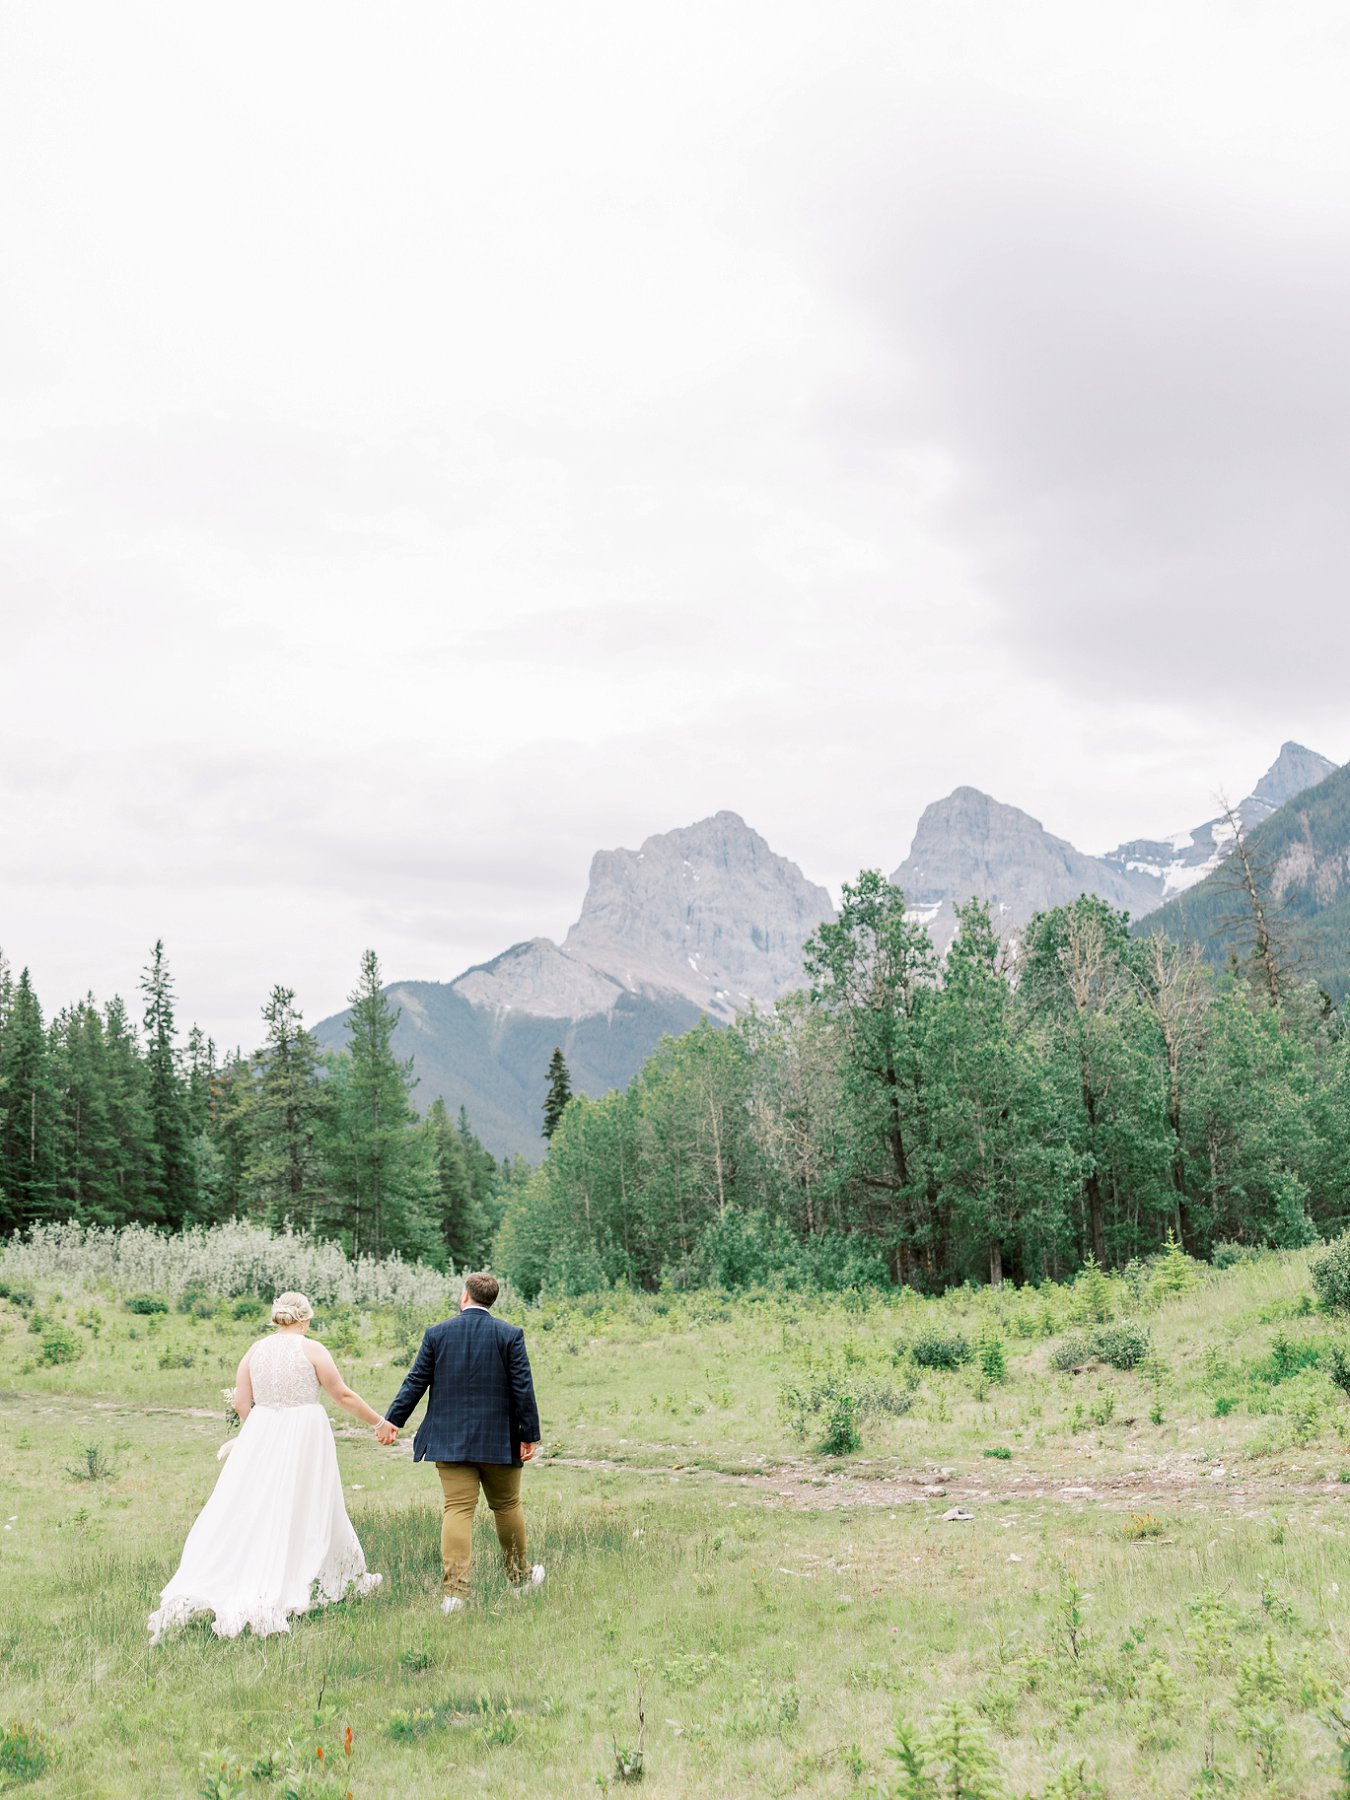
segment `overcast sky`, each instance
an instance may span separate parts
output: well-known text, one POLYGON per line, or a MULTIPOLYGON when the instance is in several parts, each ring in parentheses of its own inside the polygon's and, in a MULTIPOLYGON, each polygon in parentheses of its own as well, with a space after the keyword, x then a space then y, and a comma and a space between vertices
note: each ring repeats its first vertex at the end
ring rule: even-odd
POLYGON ((1245 794, 1287 737, 1349 756, 1350 192, 1350 14, 1340 5, 853 0, 512 5, 44 4, 0 8, 0 579, 5 677, 0 720, 0 945, 53 1008, 85 990, 130 992, 150 942, 165 938, 184 1016, 248 1044, 269 986, 293 984, 311 1021, 339 1007, 369 944, 391 978, 448 978, 526 935, 560 936, 579 908, 591 853, 731 807, 832 890, 863 865, 896 866, 925 804, 964 782, 984 788, 1093 852, 1209 818, 1217 788, 1245 794))

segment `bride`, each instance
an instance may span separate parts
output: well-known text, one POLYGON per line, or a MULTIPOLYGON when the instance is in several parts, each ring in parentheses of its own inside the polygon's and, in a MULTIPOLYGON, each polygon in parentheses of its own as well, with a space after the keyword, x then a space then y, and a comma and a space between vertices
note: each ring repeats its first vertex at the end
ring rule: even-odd
POLYGON ((161 1595, 161 1606, 149 1618, 151 1644, 197 1613, 214 1612, 213 1630, 220 1637, 236 1637, 248 1626, 257 1636, 289 1631, 289 1617, 340 1599, 350 1591, 363 1596, 379 1584, 382 1576, 367 1573, 364 1555, 344 1505, 334 1440, 319 1394, 321 1386, 343 1410, 392 1434, 393 1428, 344 1382, 328 1349, 307 1338, 313 1311, 305 1295, 289 1291, 278 1296, 271 1311, 275 1332, 252 1345, 238 1366, 233 1399, 242 1427, 213 1491, 188 1535, 178 1570, 161 1595))

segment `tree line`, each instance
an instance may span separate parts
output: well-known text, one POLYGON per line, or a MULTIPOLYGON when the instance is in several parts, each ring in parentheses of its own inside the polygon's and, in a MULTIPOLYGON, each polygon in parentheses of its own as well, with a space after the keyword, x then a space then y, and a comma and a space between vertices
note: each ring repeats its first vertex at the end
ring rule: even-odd
POLYGON ((497 1242, 498 1261, 528 1294, 561 1283, 745 1282, 774 1277, 820 1282, 901 1281, 932 1291, 958 1282, 1061 1278, 1083 1264, 1117 1265, 1175 1243, 1202 1257, 1223 1243, 1296 1246, 1350 1222, 1350 1032, 1325 993, 1274 971, 1270 935, 1254 933, 1251 955, 1218 972, 1164 937, 1132 938, 1127 917, 1091 896, 1037 915, 1015 945, 1001 942, 983 902, 958 908, 959 931, 943 959, 895 886, 868 871, 844 891, 841 914, 807 941, 804 989, 724 1030, 707 1024, 661 1046, 625 1092, 567 1098, 553 1120, 545 1162, 512 1197, 497 1242))
POLYGON ((162 943, 157 943, 142 978, 139 1020, 119 996, 100 1006, 90 995, 46 1021, 26 968, 16 976, 0 956, 0 1235, 53 1218, 103 1225, 150 1223, 170 1230, 242 1216, 340 1239, 350 1253, 399 1254, 462 1268, 486 1258, 508 1193, 524 1179, 524 1165, 497 1162, 477 1140, 462 1109, 455 1119, 438 1097, 419 1120, 413 1105, 414 1072, 391 1048, 397 1013, 382 991, 378 959, 367 951, 349 1002, 346 1049, 327 1054, 306 1028, 292 988, 275 986, 262 1010, 263 1041, 257 1052, 220 1057, 212 1040, 194 1025, 180 1044, 171 978, 162 943))

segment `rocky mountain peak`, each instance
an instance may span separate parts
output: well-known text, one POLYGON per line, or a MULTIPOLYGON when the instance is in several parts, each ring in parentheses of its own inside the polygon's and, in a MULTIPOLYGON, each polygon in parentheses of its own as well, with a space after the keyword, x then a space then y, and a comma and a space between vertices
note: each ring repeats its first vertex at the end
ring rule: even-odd
POLYGON ((945 948, 955 931, 955 905, 974 897, 988 900, 996 927, 1006 932, 1026 923, 1034 912, 1071 902, 1083 893, 1095 893, 1133 914, 1155 903, 1155 885, 1128 869, 1113 869, 1045 830, 1037 819, 972 787, 961 787, 924 809, 909 854, 890 878, 905 891, 912 917, 927 926, 939 948, 945 948))
POLYGON ((969 894, 988 894, 1006 869, 1005 854, 1017 842, 1033 844, 1046 837, 1042 825, 1030 815, 975 788, 961 785, 944 798, 929 804, 921 816, 908 857, 893 878, 899 881, 902 870, 907 879, 900 883, 911 901, 920 903, 949 896, 953 885, 968 887, 969 894))
POLYGON ((1249 826, 1333 773, 1336 766, 1329 759, 1293 741, 1287 741, 1282 745, 1278 756, 1239 810, 1245 824, 1249 826))
POLYGON ((801 979, 803 941, 818 924, 835 915, 827 890, 807 880, 798 866, 776 853, 738 814, 725 810, 692 825, 648 837, 637 851, 620 849, 596 852, 580 916, 564 940, 563 950, 615 978, 631 991, 679 992, 720 1017, 732 1017, 753 1001, 767 1005, 801 979))

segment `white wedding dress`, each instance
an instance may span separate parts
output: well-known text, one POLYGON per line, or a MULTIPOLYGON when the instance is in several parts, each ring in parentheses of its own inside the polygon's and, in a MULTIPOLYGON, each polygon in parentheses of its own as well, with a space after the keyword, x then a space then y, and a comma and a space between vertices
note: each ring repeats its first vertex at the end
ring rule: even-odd
POLYGON ((178 1569, 149 1620, 151 1643, 158 1643, 170 1629, 201 1613, 214 1612, 213 1630, 220 1637, 237 1637, 247 1626, 257 1636, 290 1631, 289 1618, 353 1593, 364 1596, 381 1582, 381 1575, 367 1573, 364 1555, 344 1505, 334 1440, 314 1369, 297 1336, 280 1333, 255 1345, 248 1358, 254 1402, 212 1493, 188 1535, 178 1569))

